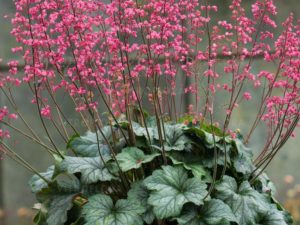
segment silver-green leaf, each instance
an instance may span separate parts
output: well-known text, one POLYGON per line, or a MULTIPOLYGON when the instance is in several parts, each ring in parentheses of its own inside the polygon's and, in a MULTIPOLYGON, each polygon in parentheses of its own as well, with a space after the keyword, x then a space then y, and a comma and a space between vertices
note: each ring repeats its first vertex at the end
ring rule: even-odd
POLYGON ((47 214, 47 224, 56 225, 64 225, 67 220, 67 216, 68 212, 73 206, 73 198, 80 193, 81 187, 79 180, 73 175, 67 174, 60 174, 55 178, 54 182, 47 187, 42 190, 37 194, 37 198, 39 201, 47 206, 48 213, 47 214))
POLYGON ((123 172, 124 171, 128 171, 132 169, 138 169, 142 164, 150 162, 156 157, 160 155, 159 153, 154 153, 149 155, 145 155, 143 151, 135 147, 126 147, 128 148, 124 148, 121 153, 119 153, 116 157, 120 166, 123 172))
POLYGON ((67 220, 67 213, 73 206, 73 198, 77 195, 75 194, 68 194, 70 195, 64 194, 66 195, 57 195, 52 201, 49 208, 48 213, 47 223, 53 225, 64 225, 67 220))
POLYGON ((88 184, 95 183, 99 181, 109 181, 115 178, 109 171, 106 167, 105 164, 110 158, 109 156, 97 157, 74 157, 66 156, 62 163, 61 164, 61 169, 63 169, 67 171, 72 174, 77 173, 82 173, 81 180, 83 183, 88 184), (103 158, 104 162, 102 160, 103 158))
POLYGON ((271 205, 269 210, 260 217, 257 222, 257 225, 290 225, 285 220, 285 218, 284 211, 281 211, 277 209, 275 205, 271 205))
POLYGON ((236 147, 238 154, 237 156, 233 158, 233 165, 236 171, 245 175, 248 175, 252 173, 255 168, 255 167, 252 160, 253 155, 250 149, 246 147, 240 139, 235 139, 234 143, 236 147))
MULTIPOLYGON (((176 151, 182 151, 187 147, 190 142, 187 136, 184 134, 183 129, 183 125, 181 124, 165 124, 164 127, 163 137, 164 141, 164 150, 167 151, 175 150, 176 151)), ((154 139, 155 139, 157 143, 160 138, 159 137, 158 131, 156 128, 154 134, 154 139)), ((154 144, 152 146, 158 149, 161 149, 160 145, 154 144)))
POLYGON ((143 221, 141 215, 145 212, 145 208, 137 202, 131 200, 127 200, 123 199, 119 200, 114 204, 112 200, 109 196, 101 194, 92 196, 89 201, 83 208, 83 214, 86 221, 85 225, 142 225, 143 221))
POLYGON ((153 207, 150 205, 149 205, 147 201, 149 197, 150 193, 150 192, 143 183, 142 181, 134 183, 128 193, 128 199, 136 201, 140 203, 146 210, 144 214, 142 216, 143 220, 148 224, 150 224, 154 221, 155 217, 154 213, 153 212, 153 207))
MULTIPOLYGON (((29 184, 33 193, 36 193, 42 190, 42 189, 47 187, 48 185, 45 180, 43 180, 40 176, 36 175, 35 175, 29 180, 29 184)), ((50 181, 51 181, 53 174, 54 174, 55 166, 50 166, 45 173, 40 173, 41 176, 50 181)))
POLYGON ((236 218, 229 206, 224 203, 223 201, 216 199, 211 199, 211 200, 204 203, 203 207, 199 210, 196 206, 192 206, 186 207, 186 210, 184 210, 181 216, 177 218, 177 221, 179 225, 211 225, 230 224, 230 222, 236 222, 236 218))
POLYGON ((174 165, 183 165, 183 166, 186 170, 190 170, 194 176, 202 180, 209 181, 212 179, 210 175, 204 168, 201 163, 201 159, 200 158, 188 153, 176 152, 171 152, 166 155, 171 159, 171 160, 174 165))
POLYGON ((267 200, 265 195, 261 194, 255 190, 251 187, 248 181, 244 181, 238 186, 234 178, 228 176, 224 176, 222 182, 216 185, 215 189, 217 190, 216 197, 221 200, 222 200, 228 205, 229 205, 236 217, 239 225, 256 225, 256 222, 259 217, 260 213, 268 212, 269 208, 269 204, 267 200))
MULTIPOLYGON (((83 136, 74 138, 69 144, 69 148, 70 146, 79 156, 86 157, 92 157, 99 156, 99 150, 102 155, 110 155, 110 151, 108 146, 107 145, 106 141, 103 136, 100 132, 94 133, 90 131, 89 131, 83 136)), ((101 131, 103 133, 107 140, 110 140, 112 135, 111 131, 111 127, 107 126, 108 127, 103 127, 101 131)))
POLYGON ((179 166, 175 167, 169 166, 163 166, 161 170, 157 170, 149 177, 144 180, 145 186, 151 191, 148 203, 153 206, 154 212, 157 218, 162 219, 177 216, 181 213, 182 208, 185 203, 192 202, 197 205, 203 204, 203 200, 207 193, 206 188, 206 184, 197 178, 188 178, 187 173, 184 168, 179 166))

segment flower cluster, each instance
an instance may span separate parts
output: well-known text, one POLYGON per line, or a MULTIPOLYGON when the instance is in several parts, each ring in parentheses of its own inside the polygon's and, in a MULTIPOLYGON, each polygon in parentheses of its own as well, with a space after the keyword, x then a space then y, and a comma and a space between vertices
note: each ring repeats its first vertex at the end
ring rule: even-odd
MULTIPOLYGON (((15 2, 16 14, 12 20, 13 28, 12 32, 20 46, 11 49, 17 54, 21 54, 24 62, 13 61, 9 62, 10 76, 1 76, 0 83, 1 90, 8 91, 12 86, 29 85, 33 95, 33 103, 37 105, 42 120, 46 118, 51 120, 56 127, 57 122, 52 113, 56 111, 62 119, 67 119, 60 107, 57 97, 58 93, 66 93, 74 104, 74 110, 79 113, 88 129, 94 128, 88 122, 91 118, 98 126, 100 118, 99 112, 109 111, 109 120, 117 120, 120 115, 125 114, 128 121, 132 119, 131 110, 137 106, 140 111, 149 110, 161 120, 166 115, 174 121, 190 110, 184 108, 182 98, 188 98, 193 106, 193 115, 197 118, 219 123, 224 132, 233 133, 230 129, 233 112, 244 102, 251 104, 254 88, 262 92, 256 117, 245 138, 246 144, 259 123, 264 120, 269 130, 269 137, 262 158, 269 152, 275 153, 299 124, 300 93, 299 89, 300 73, 300 23, 294 20, 292 15, 284 22, 283 26, 278 26, 274 19, 277 13, 273 0, 255 0, 250 13, 245 10, 242 0, 232 0, 230 6, 230 18, 220 18, 218 14, 218 6, 196 0, 151 0, 147 1, 125 0, 100 1, 95 0, 20 0, 15 2), (255 70, 258 57, 262 58, 265 67, 276 64, 276 70, 255 70), (215 119, 215 111, 223 111, 224 118, 215 119), (20 78, 17 74, 20 64, 25 64, 20 78), (276 28, 283 31, 278 37, 273 33, 276 28), (217 105, 220 97, 225 104, 217 105)), ((73 128, 71 123, 67 121, 68 126, 73 128)))
MULTIPOLYGON (((2 123, 5 119, 9 120, 14 119, 12 120, 17 119, 17 115, 13 113, 9 113, 9 111, 7 107, 6 106, 2 108, 0 108, 0 120, 2 123)), ((5 130, 0 128, 0 139, 7 138, 11 137, 10 136, 10 134, 8 130, 5 130)))

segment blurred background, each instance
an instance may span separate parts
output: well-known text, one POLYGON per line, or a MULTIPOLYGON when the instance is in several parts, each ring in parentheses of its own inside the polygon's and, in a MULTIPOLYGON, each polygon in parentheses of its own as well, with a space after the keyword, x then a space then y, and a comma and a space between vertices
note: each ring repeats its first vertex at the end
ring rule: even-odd
MULTIPOLYGON (((31 208, 36 201, 27 184, 31 174, 13 161, 5 157, 1 157, 0 162, 0 225, 30 225, 32 220, 33 212, 31 208)), ((277 157, 271 164, 267 170, 269 176, 277 188, 277 199, 293 214, 296 225, 300 225, 300 148, 300 133, 298 129, 296 138, 292 138, 284 147, 277 157)), ((13 38, 9 34, 11 29, 10 20, 14 13, 14 7, 13 0, 0 0, 0 58, 5 59, 0 64, 0 73, 6 73, 5 62, 14 59, 10 49, 16 45, 13 38)), ((11 146, 35 167, 40 171, 45 171, 51 162, 47 155, 36 146, 16 134, 12 133, 12 139, 11 146)), ((290 12, 294 13, 296 18, 300 19, 300 0, 274 0, 278 8, 278 14, 277 21, 281 22, 288 16, 290 12)), ((40 127, 34 107, 28 103, 32 97, 25 91, 19 90, 17 98, 23 113, 30 122, 32 127, 40 127)), ((247 128, 247 122, 251 116, 252 112, 256 108, 244 106, 240 109, 236 115, 235 120, 236 128, 240 128, 243 134, 243 128, 247 128)), ((251 148, 257 151, 262 146, 265 136, 263 129, 258 129, 252 139, 251 148)), ((220 7, 219 15, 225 16, 229 13, 226 7, 230 0, 215 0, 220 7)), ((6 105, 5 98, 0 94, 0 106, 6 105)), ((73 123, 80 128, 80 121, 73 118, 73 123)), ((262 66, 259 60, 255 64, 258 71, 262 66)), ((244 0, 245 4, 249 5, 255 1, 252 0, 244 0)), ((19 123, 15 126, 21 126, 19 123)), ((73 114, 70 114, 71 119, 73 114)))

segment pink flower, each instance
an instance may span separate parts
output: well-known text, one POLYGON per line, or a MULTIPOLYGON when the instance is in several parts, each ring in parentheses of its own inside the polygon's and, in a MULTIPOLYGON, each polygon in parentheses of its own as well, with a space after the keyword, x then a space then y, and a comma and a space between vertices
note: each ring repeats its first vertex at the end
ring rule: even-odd
POLYGON ((244 99, 247 100, 247 101, 252 99, 252 97, 250 93, 249 92, 245 92, 243 95, 244 99))
POLYGON ((46 118, 50 119, 51 117, 51 109, 49 105, 47 105, 41 109, 41 115, 46 118))
MULTIPOLYGON (((240 100, 245 100, 248 104, 252 104, 250 90, 254 87, 257 93, 266 93, 259 98, 262 109, 266 109, 261 119, 270 130, 278 123, 284 128, 282 133, 288 133, 299 114, 300 94, 300 59, 300 21, 295 23, 292 14, 282 25, 283 31, 273 32, 278 25, 275 19, 277 11, 273 0, 254 0, 250 12, 242 5, 242 0, 229 0, 229 20, 218 20, 218 8, 211 4, 196 0, 165 1, 161 0, 149 0, 137 5, 135 0, 120 1, 116 0, 106 1, 67 0, 63 1, 47 0, 15 1, 16 13, 12 21, 13 28, 11 33, 19 44, 12 51, 22 56, 23 71, 18 72, 19 62, 14 60, 9 63, 10 74, 0 74, 0 87, 8 91, 26 83, 40 100, 39 104, 44 106, 41 110, 41 116, 51 118, 51 109, 44 96, 60 96, 69 97, 75 111, 83 114, 89 109, 95 111, 102 107, 110 107, 111 112, 118 115, 127 111, 126 107, 136 105, 140 102, 154 111, 159 103, 163 115, 170 113, 171 119, 190 112, 188 106, 179 112, 173 112, 185 105, 183 99, 188 98, 195 104, 193 110, 194 115, 218 112, 232 118, 240 100), (255 63, 257 57, 261 58, 262 69, 256 68, 255 63), (217 102, 222 102, 222 107, 217 107, 217 102), (206 28, 210 28, 209 36, 206 28)), ((14 118, 5 107, 0 110, 0 120, 14 118)), ((228 122, 227 126, 233 125, 228 122)))
POLYGON ((228 132, 230 135, 232 139, 236 139, 237 137, 237 133, 231 130, 228 130, 228 132))
POLYGON ((0 130, 0 139, 9 138, 10 138, 10 134, 9 131, 1 129, 0 130))
POLYGON ((10 114, 9 113, 8 118, 13 119, 17 119, 19 117, 15 114, 10 114))

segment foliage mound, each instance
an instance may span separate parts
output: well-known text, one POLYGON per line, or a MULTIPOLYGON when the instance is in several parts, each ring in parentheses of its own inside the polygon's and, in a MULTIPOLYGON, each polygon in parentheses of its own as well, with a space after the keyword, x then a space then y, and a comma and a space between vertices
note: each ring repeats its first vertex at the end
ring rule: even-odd
POLYGON ((30 185, 40 204, 36 205, 38 212, 35 218, 36 225, 141 225, 145 224, 164 225, 286 225, 293 224, 290 216, 276 201, 273 197, 275 191, 273 185, 266 175, 255 170, 250 149, 244 147, 241 134, 235 139, 223 134, 217 127, 190 123, 186 125, 179 123, 166 122, 162 125, 164 132, 163 143, 159 143, 158 131, 155 123, 148 119, 147 124, 142 125, 133 121, 132 126, 134 145, 128 146, 120 134, 120 130, 129 133, 129 123, 123 122, 117 125, 104 127, 98 132, 88 132, 82 136, 75 135, 68 143, 69 154, 64 153, 64 159, 57 158, 56 163, 40 176, 34 175, 30 181, 30 185))

